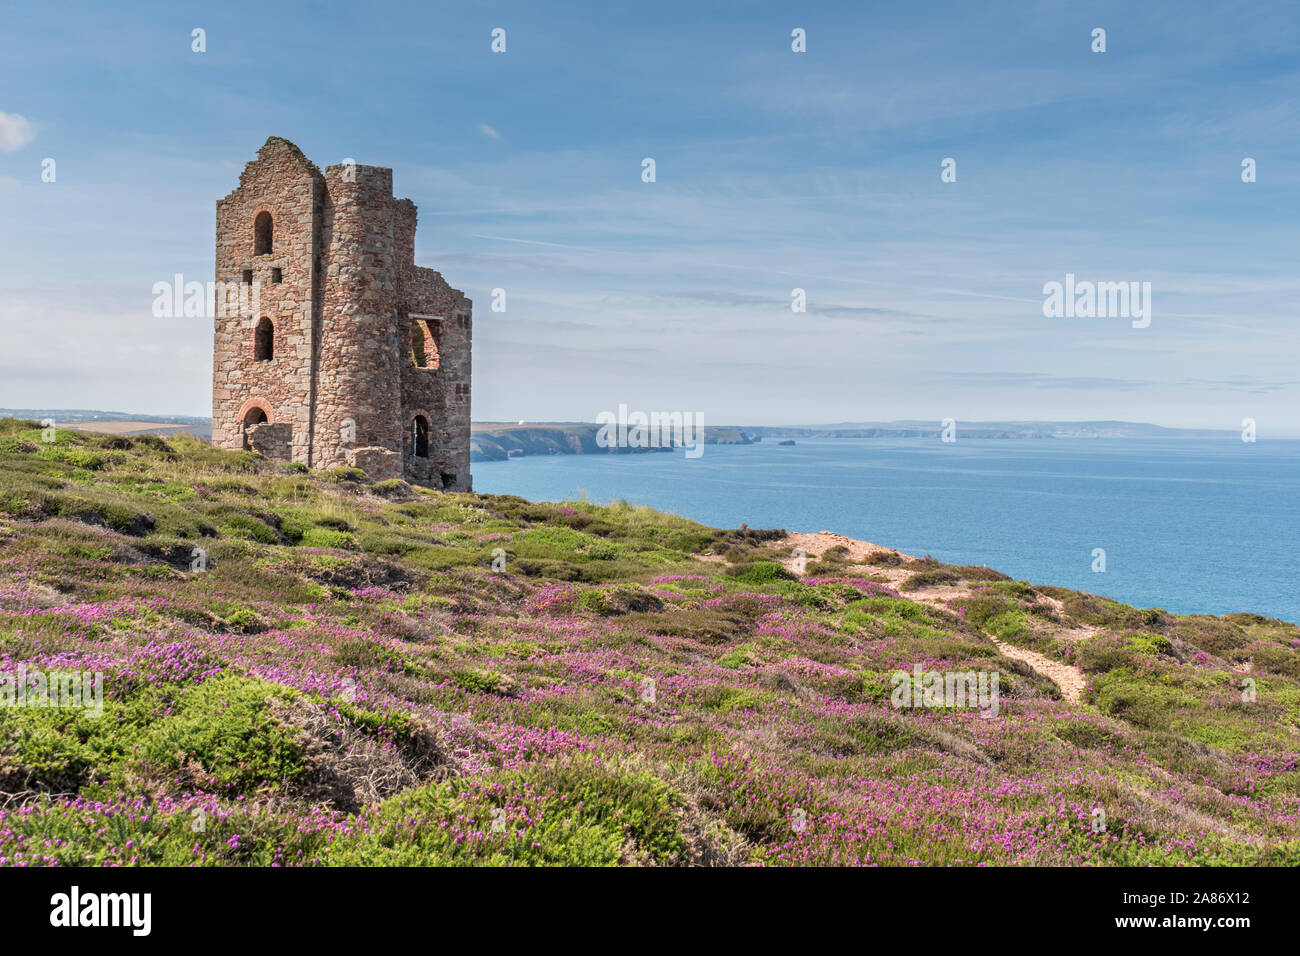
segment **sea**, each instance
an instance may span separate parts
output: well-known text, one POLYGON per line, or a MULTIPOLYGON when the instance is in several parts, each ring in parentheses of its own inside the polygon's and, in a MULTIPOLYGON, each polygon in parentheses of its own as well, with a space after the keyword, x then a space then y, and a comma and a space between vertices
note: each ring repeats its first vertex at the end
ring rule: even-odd
POLYGON ((1132 605, 1183 613, 1251 612, 1300 623, 1300 440, 1155 438, 1095 439, 820 439, 783 446, 770 439, 751 445, 708 445, 698 459, 673 452, 525 457, 473 464, 474 490, 544 501, 584 500, 602 504, 621 499, 724 528, 747 526, 811 532, 825 530, 953 564, 983 564, 1032 583, 1064 586, 1110 597, 1132 605))

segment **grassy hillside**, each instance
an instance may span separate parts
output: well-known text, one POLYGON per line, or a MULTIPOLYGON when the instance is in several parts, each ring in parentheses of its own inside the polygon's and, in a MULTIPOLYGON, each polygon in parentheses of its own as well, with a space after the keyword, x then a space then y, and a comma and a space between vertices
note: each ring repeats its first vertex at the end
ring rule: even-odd
POLYGON ((311 475, 187 438, 113 438, 63 431, 48 445, 33 422, 0 421, 0 672, 98 670, 105 684, 101 717, 70 708, 0 707, 0 862, 11 864, 1016 864, 1300 863, 1300 628, 1251 615, 1181 617, 970 569, 887 556, 865 567, 828 552, 799 579, 782 567, 781 533, 715 529, 629 505, 536 504, 512 497, 428 492, 346 471, 311 475), (925 671, 997 671, 1000 710, 893 707, 890 674, 920 664, 925 671), (1059 685, 1002 650, 1024 648, 1082 670, 1087 685, 1079 702, 1063 701, 1059 685))

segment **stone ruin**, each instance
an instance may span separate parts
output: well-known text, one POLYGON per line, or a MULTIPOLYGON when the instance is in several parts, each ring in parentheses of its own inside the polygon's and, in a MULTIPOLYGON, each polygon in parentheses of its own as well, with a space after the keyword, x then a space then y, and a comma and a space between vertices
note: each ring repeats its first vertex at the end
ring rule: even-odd
POLYGON ((433 270, 413 265, 417 206, 392 195, 392 169, 346 163, 320 170, 290 141, 272 136, 241 174, 238 188, 217 203, 216 288, 239 288, 239 296, 218 297, 215 322, 212 441, 217 447, 252 450, 270 458, 318 469, 345 466, 361 468, 373 480, 396 478, 449 491, 471 491, 470 459, 471 301, 433 270))

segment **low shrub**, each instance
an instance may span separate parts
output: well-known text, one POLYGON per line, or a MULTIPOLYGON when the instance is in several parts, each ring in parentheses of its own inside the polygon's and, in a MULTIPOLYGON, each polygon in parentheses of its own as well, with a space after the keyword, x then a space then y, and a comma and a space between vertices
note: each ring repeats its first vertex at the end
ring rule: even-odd
POLYGON ((865 562, 870 565, 896 567, 900 566, 904 563, 901 555, 895 551, 879 551, 869 554, 865 562))
POLYGON ((939 567, 914 573, 901 584, 900 591, 909 592, 926 588, 959 583, 961 579, 960 575, 955 571, 945 567, 939 567))
POLYGON ((779 581, 786 581, 797 580, 797 576, 776 562, 768 561, 756 561, 749 564, 741 565, 728 569, 728 573, 744 583, 754 585, 764 585, 779 581))
POLYGON ((289 699, 293 691, 252 678, 226 674, 213 678, 186 691, 179 699, 175 712, 154 724, 140 745, 138 757, 141 766, 172 777, 180 786, 218 786, 237 793, 249 793, 266 784, 278 789, 304 771, 304 750, 296 736, 270 713, 269 704, 274 698, 289 699))

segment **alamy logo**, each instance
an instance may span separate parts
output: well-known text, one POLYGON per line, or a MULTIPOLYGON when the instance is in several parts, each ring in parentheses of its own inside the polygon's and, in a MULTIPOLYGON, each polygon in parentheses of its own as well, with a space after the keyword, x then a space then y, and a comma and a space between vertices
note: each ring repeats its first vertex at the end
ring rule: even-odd
POLYGON ((153 284, 151 291, 153 296, 152 313, 155 318, 211 318, 255 315, 261 311, 260 296, 260 283, 229 281, 185 281, 183 274, 175 274, 172 281, 160 281, 153 284))
POLYGON ((56 893, 50 899, 51 906, 50 925, 56 927, 131 927, 134 936, 148 936, 151 931, 151 893, 81 893, 78 886, 73 885, 68 893, 56 893))
POLYGON ((627 404, 619 404, 617 413, 602 410, 597 416, 597 424, 601 425, 596 437, 597 445, 602 448, 662 448, 685 447, 685 458, 700 458, 704 449, 704 426, 702 413, 680 412, 629 412, 627 404))
POLYGON ((100 717, 103 713, 103 692, 104 680, 101 672, 53 671, 28 671, 24 664, 19 664, 14 672, 0 672, 0 707, 25 707, 83 709, 90 717, 100 717))
POLYGON ((1105 318, 1109 317, 1132 318, 1132 328, 1145 328, 1150 325, 1152 300, 1151 282, 1106 282, 1076 281, 1074 273, 1067 273, 1064 282, 1050 281, 1043 286, 1043 315, 1048 318, 1105 318))
POLYGON ((897 710, 907 707, 979 709, 983 716, 996 717, 999 712, 999 672, 923 672, 918 663, 911 672, 897 671, 892 674, 893 691, 890 702, 897 710))

